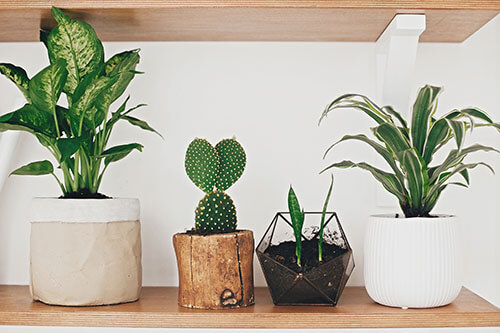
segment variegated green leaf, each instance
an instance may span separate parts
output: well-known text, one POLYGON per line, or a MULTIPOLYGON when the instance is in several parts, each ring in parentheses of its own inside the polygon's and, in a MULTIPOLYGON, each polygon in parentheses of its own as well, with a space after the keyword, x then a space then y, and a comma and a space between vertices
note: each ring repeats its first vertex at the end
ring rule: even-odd
POLYGON ((373 129, 374 134, 388 146, 393 153, 397 156, 397 154, 410 148, 409 144, 407 140, 403 135, 399 129, 399 128, 392 124, 384 123, 373 129))
POLYGON ((46 112, 41 111, 31 104, 25 104, 23 107, 15 111, 4 115, 0 117, 0 131, 11 130, 19 130, 42 134, 51 137, 56 137, 57 133, 53 116, 46 112))
POLYGON ((454 120, 446 119, 446 120, 454 135, 453 135, 457 144, 457 149, 460 151, 464 143, 465 139, 465 135, 466 127, 464 122, 454 120))
POLYGON ((60 96, 67 77, 66 65, 64 60, 59 60, 59 61, 47 67, 34 76, 29 83, 29 93, 32 103, 40 110, 48 113, 54 116, 57 102, 60 96))
POLYGON ((408 183, 408 188, 409 196, 411 200, 411 205, 415 207, 420 207, 421 204, 428 191, 428 187, 429 181, 428 176, 421 161, 418 156, 416 151, 412 148, 413 149, 408 149, 401 153, 402 154, 401 163, 403 169, 408 183))
POLYGON ((4 63, 0 63, 0 73, 7 77, 9 79, 16 85, 26 98, 29 103, 30 97, 28 91, 29 79, 25 70, 20 67, 16 66, 12 64, 4 63))
POLYGON ((439 94, 443 88, 427 85, 420 89, 420 90, 413 106, 412 117, 411 132, 412 144, 420 155, 422 155, 432 114, 439 94))
POLYGON ((434 122, 429 132, 428 136, 426 140, 425 147, 423 155, 423 159, 427 165, 432 161, 432 157, 438 146, 445 141, 448 136, 449 131, 449 126, 446 119, 440 119, 434 122))
POLYGON ((374 167, 365 162, 355 163, 351 161, 345 160, 340 162, 332 164, 320 172, 320 174, 332 168, 351 168, 356 167, 370 172, 375 179, 380 182, 385 189, 389 192, 396 196, 401 203, 406 200, 405 194, 401 192, 398 188, 398 180, 395 175, 384 171, 374 167))
POLYGON ((389 165, 394 172, 398 181, 396 184, 399 190, 403 193, 405 192, 404 185, 404 177, 395 160, 393 156, 385 147, 370 139, 362 134, 357 135, 346 135, 341 139, 329 147, 326 151, 323 158, 326 157, 330 150, 338 144, 345 141, 352 140, 356 140, 364 142, 372 147, 378 154, 382 156, 389 165))
POLYGON ((61 59, 66 61, 68 76, 64 89, 65 92, 72 95, 80 82, 86 75, 92 72, 103 63, 104 53, 102 44, 91 26, 87 23, 71 19, 58 8, 52 7, 52 15, 59 25, 52 29, 47 39, 47 46, 51 63, 55 63, 61 59))

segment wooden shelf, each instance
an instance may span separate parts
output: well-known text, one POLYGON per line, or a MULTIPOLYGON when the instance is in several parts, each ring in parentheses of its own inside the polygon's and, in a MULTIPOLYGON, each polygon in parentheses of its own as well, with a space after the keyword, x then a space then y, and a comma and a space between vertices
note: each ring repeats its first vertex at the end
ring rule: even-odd
POLYGON ((381 306, 372 302, 362 287, 347 287, 337 307, 273 306, 267 288, 256 288, 256 305, 248 308, 227 310, 194 310, 178 307, 177 302, 177 288, 169 287, 143 287, 142 297, 138 302, 111 306, 91 307, 70 307, 50 306, 32 301, 27 286, 0 286, 0 325, 54 326, 120 327, 153 328, 330 328, 375 328, 446 327, 473 327, 500 326, 500 310, 475 294, 465 289, 454 303, 448 306, 432 309, 410 309, 406 310, 381 306))
POLYGON ((500 0, 428 0, 424 1, 410 0, 101 0, 0 0, 0 42, 38 41, 40 28, 49 29, 56 23, 50 18, 50 7, 54 5, 64 9, 74 18, 82 19, 93 25, 102 40, 109 41, 359 41, 374 42, 397 13, 419 13, 427 15, 427 28, 420 38, 424 42, 462 42, 500 12, 500 0))

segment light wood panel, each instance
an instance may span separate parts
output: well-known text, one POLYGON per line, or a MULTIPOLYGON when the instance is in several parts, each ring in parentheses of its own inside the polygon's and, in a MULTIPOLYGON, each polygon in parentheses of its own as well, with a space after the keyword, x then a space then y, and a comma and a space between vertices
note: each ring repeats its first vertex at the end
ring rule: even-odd
POLYGON ((451 0, 404 1, 372 0, 313 0, 307 1, 281 0, 256 0, 252 1, 224 0, 156 0, 88 0, 78 1, 62 0, 50 1, 46 0, 14 1, 0 0, 0 42, 38 41, 39 28, 50 29, 55 23, 50 17, 50 5, 66 9, 70 16, 85 20, 93 25, 101 39, 107 41, 351 41, 374 42, 397 13, 421 13, 427 15, 427 30, 422 34, 421 42, 462 42, 500 12, 500 0, 471 0, 467 1, 451 0))
POLYGON ((27 286, 0 286, 0 325, 118 327, 171 328, 328 328, 352 328, 469 327, 500 326, 500 310, 473 293, 464 289, 457 300, 451 305, 433 309, 411 309, 405 310, 377 305, 371 301, 362 287, 347 287, 337 307, 273 306, 267 288, 255 288, 255 306, 240 309, 218 310, 196 310, 184 308, 177 305, 177 288, 169 287, 145 287, 139 302, 110 306, 76 308, 72 307, 48 306, 37 302, 32 303, 27 286))

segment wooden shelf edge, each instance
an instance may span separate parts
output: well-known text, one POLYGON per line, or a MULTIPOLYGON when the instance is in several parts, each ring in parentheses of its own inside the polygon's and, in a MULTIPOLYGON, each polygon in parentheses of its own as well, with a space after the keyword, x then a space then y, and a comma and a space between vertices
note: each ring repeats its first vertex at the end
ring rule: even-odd
POLYGON ((70 307, 50 306, 31 301, 27 286, 0 286, 0 325, 96 327, 171 328, 291 328, 404 328, 471 327, 500 327, 500 310, 480 297, 465 289, 461 293, 458 299, 449 306, 432 309, 411 309, 405 310, 378 305, 371 301, 363 287, 347 287, 337 307, 273 306, 267 288, 256 288, 256 305, 248 308, 225 310, 192 310, 177 306, 177 287, 145 287, 139 302, 111 306, 91 307, 70 307))
POLYGON ((30 0, 26 1, 22 0, 0 0, 0 8, 5 9, 22 9, 49 8, 54 5, 62 8, 73 9, 112 8, 191 8, 195 7, 200 8, 312 8, 319 9, 323 8, 336 9, 406 9, 415 10, 436 9, 459 10, 500 10, 500 0, 428 0, 424 1, 418 0, 346 0, 342 1, 334 0, 221 0, 104 0, 100 1, 92 0, 81 0, 77 2, 70 0, 30 0))

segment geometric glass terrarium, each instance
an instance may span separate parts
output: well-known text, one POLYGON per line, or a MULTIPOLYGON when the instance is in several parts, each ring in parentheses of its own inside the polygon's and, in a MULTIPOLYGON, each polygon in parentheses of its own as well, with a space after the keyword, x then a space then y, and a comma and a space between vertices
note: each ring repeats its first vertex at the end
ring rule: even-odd
POLYGON ((275 305, 336 305, 355 266, 352 251, 336 213, 332 212, 326 212, 323 236, 323 260, 319 262, 317 246, 322 212, 306 212, 302 236, 302 267, 298 266, 295 261, 295 238, 289 212, 279 212, 275 216, 256 249, 258 258, 275 305))

